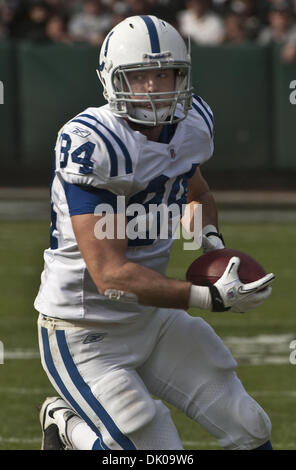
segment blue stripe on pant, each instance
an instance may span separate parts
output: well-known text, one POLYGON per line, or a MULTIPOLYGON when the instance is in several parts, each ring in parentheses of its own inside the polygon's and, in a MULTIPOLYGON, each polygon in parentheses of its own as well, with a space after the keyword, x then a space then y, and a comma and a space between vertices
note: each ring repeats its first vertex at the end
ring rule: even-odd
MULTIPOLYGON (((70 353, 67 343, 65 333, 63 330, 56 330, 56 337, 60 353, 68 373, 75 387, 84 399, 103 423, 111 436, 124 450, 136 450, 136 448, 132 441, 121 432, 115 423, 92 393, 88 384, 84 381, 79 372, 70 353)), ((102 436, 99 433, 96 427, 71 396, 72 402, 68 398, 69 392, 59 377, 60 385, 56 382, 59 387, 66 398, 72 406, 102 440, 102 436), (61 385, 63 386, 63 390, 61 389, 61 385), (67 395, 63 392, 66 391, 67 395)), ((45 328, 41 328, 46 331, 48 354, 51 360, 52 365, 55 370, 55 375, 50 371, 56 381, 56 377, 58 374, 53 363, 51 356, 47 331, 45 328)), ((104 443, 102 443, 103 449, 108 449, 104 443)), ((41 336, 44 336, 43 331, 41 336)))
POLYGON ((102 438, 97 428, 88 417, 71 395, 68 390, 65 386, 54 364, 51 353, 50 348, 49 341, 48 332, 46 328, 42 327, 41 329, 43 345, 44 355, 44 359, 48 370, 62 394, 68 402, 72 407, 90 427, 98 436, 98 440, 96 442, 96 449, 105 450, 109 450, 107 446, 103 442, 102 438))

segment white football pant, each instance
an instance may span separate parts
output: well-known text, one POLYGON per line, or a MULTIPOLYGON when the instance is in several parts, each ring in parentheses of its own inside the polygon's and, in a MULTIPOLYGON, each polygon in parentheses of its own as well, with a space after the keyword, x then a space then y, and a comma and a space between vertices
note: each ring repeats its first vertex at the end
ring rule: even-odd
POLYGON ((246 392, 235 372, 237 365, 230 352, 211 327, 201 318, 192 317, 182 310, 159 309, 157 313, 147 317, 143 316, 124 324, 67 322, 40 315, 38 323, 42 364, 58 394, 64 398, 97 435, 100 449, 147 449, 152 450, 183 449, 179 436, 168 409, 161 400, 172 404, 206 429, 219 443, 222 448, 244 450, 255 449, 270 439, 271 422, 261 407, 246 392))

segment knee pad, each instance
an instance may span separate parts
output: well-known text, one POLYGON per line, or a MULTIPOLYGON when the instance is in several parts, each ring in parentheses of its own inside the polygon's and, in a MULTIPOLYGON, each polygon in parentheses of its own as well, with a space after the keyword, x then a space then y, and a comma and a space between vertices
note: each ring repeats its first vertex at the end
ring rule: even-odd
POLYGON ((191 405, 190 411, 192 417, 198 421, 205 429, 217 439, 221 447, 225 449, 243 449, 241 450, 255 449, 270 439, 271 423, 266 413, 254 399, 248 395, 235 373, 227 373, 224 378, 220 377, 220 382, 217 376, 210 385, 204 387, 204 394, 199 397, 199 407, 191 405))
POLYGON ((270 438, 271 428, 271 424, 270 420, 268 416, 258 403, 251 397, 247 394, 244 394, 238 402, 235 410, 243 428, 247 431, 249 435, 257 440, 259 445, 265 442, 270 438))
POLYGON ((156 412, 154 401, 151 397, 144 384, 135 372, 121 369, 109 372, 92 387, 92 391, 100 403, 110 416, 123 434, 127 435, 135 432, 153 420, 156 412))
POLYGON ((234 400, 230 401, 228 409, 231 416, 230 421, 230 425, 227 427, 225 435, 219 441, 222 447, 229 450, 251 450, 256 448, 263 444, 270 439, 271 427, 271 423, 269 417, 256 401, 246 393, 243 393, 234 400))

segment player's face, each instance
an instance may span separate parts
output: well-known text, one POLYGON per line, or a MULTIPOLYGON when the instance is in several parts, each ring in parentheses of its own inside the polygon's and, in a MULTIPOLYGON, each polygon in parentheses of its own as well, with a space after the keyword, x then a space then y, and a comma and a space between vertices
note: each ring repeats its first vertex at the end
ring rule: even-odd
MULTIPOLYGON (((153 93, 166 92, 175 91, 175 78, 176 74, 175 70, 171 69, 166 69, 162 70, 158 69, 142 71, 135 71, 127 73, 128 80, 133 93, 150 93, 152 99, 154 98, 153 93)), ((164 102, 160 102, 155 104, 157 108, 163 107, 168 104, 164 102)), ((147 99, 147 95, 137 95, 136 98, 139 99, 147 99)), ((170 94, 161 96, 164 100, 166 98, 169 99, 173 97, 170 94)), ((151 107, 150 103, 146 103, 142 105, 145 107, 151 107)), ((131 96, 132 99, 135 96, 131 96)))

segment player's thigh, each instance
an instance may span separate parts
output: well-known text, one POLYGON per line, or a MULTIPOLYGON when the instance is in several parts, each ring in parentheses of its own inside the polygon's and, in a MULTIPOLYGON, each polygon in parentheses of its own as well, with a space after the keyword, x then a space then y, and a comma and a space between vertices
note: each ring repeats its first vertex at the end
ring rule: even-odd
POLYGON ((85 338, 91 337, 93 332, 83 328, 75 328, 56 325, 53 329, 48 322, 39 322, 40 349, 43 367, 52 383, 58 392, 97 434, 101 440, 103 449, 149 449, 182 448, 178 435, 167 408, 159 401, 153 400, 144 383, 135 370, 120 365, 122 358, 119 353, 115 355, 115 350, 120 347, 117 341, 112 350, 112 345, 106 343, 105 347, 95 342, 86 342, 85 338))
POLYGON ((185 410, 188 399, 192 394, 194 390, 201 392, 201 388, 206 381, 214 376, 235 370, 236 364, 229 350, 214 331, 202 318, 192 317, 184 311, 172 311, 175 320, 168 323, 152 353, 144 364, 137 370, 152 393, 166 400, 175 401, 179 408, 185 410), (174 400, 174 391, 177 395, 174 400))
POLYGON ((163 334, 154 352, 139 371, 149 390, 158 397, 172 404, 181 410, 189 417, 200 423, 203 427, 217 439, 222 447, 230 449, 250 449, 258 447, 269 439, 270 431, 270 422, 266 414, 258 404, 248 395, 235 372, 236 363, 227 347, 214 331, 203 319, 191 317, 185 312, 179 312, 175 319, 163 334))

